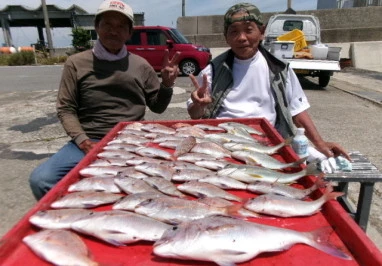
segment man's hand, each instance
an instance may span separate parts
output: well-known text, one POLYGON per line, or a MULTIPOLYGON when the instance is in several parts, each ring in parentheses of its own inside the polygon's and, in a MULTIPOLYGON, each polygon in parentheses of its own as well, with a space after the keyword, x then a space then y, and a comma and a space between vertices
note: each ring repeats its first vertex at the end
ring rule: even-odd
POLYGON ((180 52, 176 52, 172 58, 173 59, 169 60, 169 52, 166 48, 164 58, 161 71, 162 81, 163 86, 168 87, 173 87, 175 80, 179 74, 178 62, 179 58, 180 52))
POLYGON ((88 139, 84 141, 79 145, 79 147, 86 155, 97 143, 98 142, 94 142, 88 139))
POLYGON ((207 76, 205 75, 203 75, 203 82, 202 86, 199 85, 197 81, 196 77, 191 74, 189 76, 195 88, 195 89, 191 94, 191 98, 194 104, 197 104, 201 106, 205 106, 212 102, 212 100, 211 96, 208 91, 207 84, 207 76))

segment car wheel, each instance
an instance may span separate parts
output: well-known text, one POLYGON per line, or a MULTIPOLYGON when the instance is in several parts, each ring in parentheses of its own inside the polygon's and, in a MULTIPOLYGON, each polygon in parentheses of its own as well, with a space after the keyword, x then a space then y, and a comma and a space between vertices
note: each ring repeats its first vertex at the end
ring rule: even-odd
POLYGON ((198 64, 195 61, 191 60, 185 60, 180 63, 180 71, 181 71, 183 75, 187 76, 191 74, 194 75, 196 75, 200 72, 198 64))
POLYGON ((321 71, 319 75, 319 86, 324 87, 326 87, 328 85, 330 78, 330 72, 325 71, 321 71))

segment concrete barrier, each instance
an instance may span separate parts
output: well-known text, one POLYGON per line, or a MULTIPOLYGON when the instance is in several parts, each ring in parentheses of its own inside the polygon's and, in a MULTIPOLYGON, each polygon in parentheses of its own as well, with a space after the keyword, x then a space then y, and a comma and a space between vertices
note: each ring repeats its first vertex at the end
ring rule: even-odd
POLYGON ((353 66, 357 68, 382 72, 382 41, 377 41, 375 42, 356 42, 352 43, 351 48, 351 57, 353 66))

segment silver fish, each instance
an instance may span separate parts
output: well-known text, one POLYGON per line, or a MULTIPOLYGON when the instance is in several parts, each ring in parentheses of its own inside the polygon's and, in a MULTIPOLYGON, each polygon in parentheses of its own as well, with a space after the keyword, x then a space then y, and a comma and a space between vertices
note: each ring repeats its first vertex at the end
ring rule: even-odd
POLYGON ((142 147, 141 146, 133 144, 119 143, 121 144, 116 143, 118 144, 109 144, 104 146, 103 149, 103 150, 107 151, 106 150, 110 151, 113 150, 124 150, 130 152, 134 152, 138 147, 142 147))
POLYGON ((172 182, 161 177, 158 177, 152 176, 144 179, 143 180, 152 186, 156 189, 167 195, 183 198, 184 198, 187 196, 185 195, 177 189, 177 188, 172 182))
POLYGON ((252 139, 244 138, 243 137, 228 133, 215 133, 211 134, 207 134, 204 138, 209 140, 213 142, 220 143, 226 143, 230 142, 241 143, 252 143, 257 141, 256 139, 252 139))
POLYGON ((152 158, 148 157, 144 157, 137 155, 136 157, 126 160, 126 163, 129 165, 137 165, 145 163, 155 163, 160 164, 164 162, 165 162, 165 160, 152 158))
POLYGON ((313 201, 306 201, 300 200, 278 195, 272 194, 266 194, 255 197, 257 198, 250 199, 244 204, 244 208, 248 209, 255 212, 270 215, 281 217, 309 216, 320 211, 322 205, 328 201, 336 198, 345 194, 341 192, 332 192, 328 188, 320 198, 313 201))
POLYGON ((124 171, 119 172, 117 176, 122 177, 129 177, 137 179, 142 179, 148 177, 148 175, 147 175, 142 172, 136 170, 134 165, 129 167, 126 167, 124 171))
POLYGON ((167 148, 175 150, 180 144, 183 141, 181 140, 170 140, 168 141, 159 143, 158 146, 163 148, 167 148))
POLYGON ((213 174, 213 172, 211 171, 202 170, 188 169, 183 169, 179 170, 176 170, 172 177, 172 180, 175 181, 180 181, 180 182, 193 180, 197 180, 213 174))
MULTIPOLYGON (((206 204, 210 206, 221 207, 231 206, 235 204, 235 203, 225 199, 216 197, 205 197, 201 198, 195 199, 199 202, 206 204)), ((241 208, 237 211, 239 215, 243 217, 254 218, 266 218, 263 216, 258 214, 244 208, 241 208)))
POLYGON ((126 160, 124 159, 118 159, 113 158, 115 159, 97 159, 89 164, 88 167, 102 167, 119 166, 126 166, 126 160))
POLYGON ((29 218, 29 222, 41 228, 48 229, 70 229, 71 224, 75 221, 87 216, 94 211, 86 209, 59 209, 55 210, 51 209, 49 210, 43 210, 39 211, 34 214, 29 218))
POLYGON ((129 152, 125 150, 114 150, 110 151, 104 151, 97 154, 97 157, 103 159, 129 159, 135 157, 133 156, 137 156, 133 153, 129 152))
POLYGON ((133 123, 129 123, 123 128, 126 129, 130 129, 141 130, 141 129, 143 125, 143 123, 137 122, 131 122, 133 123))
POLYGON ((181 141, 185 138, 184 137, 171 135, 164 135, 166 136, 161 136, 156 138, 151 141, 154 143, 160 143, 170 141, 181 141))
POLYGON ((198 153, 200 153, 210 155, 217 159, 226 157, 230 158, 231 156, 231 152, 225 148, 218 144, 213 142, 205 142, 201 143, 198 143, 192 147, 191 152, 198 153))
POLYGON ((164 150, 158 148, 150 147, 143 147, 135 150, 135 153, 144 157, 157 158, 159 158, 167 160, 175 160, 173 154, 164 150))
POLYGON ((150 142, 150 140, 140 136, 124 134, 121 134, 117 136, 112 140, 107 143, 107 145, 114 144, 129 144, 142 145, 146 144, 150 142))
POLYGON ((182 161, 190 162, 193 163, 197 161, 206 160, 214 160, 216 159, 214 156, 206 154, 200 153, 191 152, 182 155, 177 158, 177 160, 182 161))
POLYGON ((249 144, 237 143, 232 143, 234 142, 228 143, 224 143, 223 146, 229 150, 232 151, 253 151, 262 153, 269 154, 269 155, 277 153, 280 149, 290 144, 293 138, 289 138, 284 141, 276 145, 265 145, 259 142, 249 144))
POLYGON ((141 129, 148 132, 157 133, 174 134, 176 133, 175 129, 169 127, 161 124, 155 123, 147 123, 142 126, 141 129))
POLYGON ((211 131, 225 131, 225 129, 220 127, 207 124, 203 124, 197 123, 199 124, 195 124, 194 126, 200 128, 204 130, 211 131))
POLYGON ((222 169, 228 165, 230 163, 226 161, 208 160, 203 160, 201 161, 197 161, 196 160, 195 165, 206 168, 212 170, 218 170, 222 169))
POLYGON ((160 239, 154 243, 154 254, 164 257, 188 260, 212 261, 221 266, 233 265, 251 260, 261 253, 266 252, 273 252, 287 250, 297 243, 305 244, 322 251, 328 254, 342 259, 351 260, 351 256, 336 248, 327 240, 333 231, 332 227, 325 227, 309 232, 299 232, 294 230, 259 224, 229 217, 217 216, 211 216, 205 218, 183 223, 166 231, 160 239))
POLYGON ((123 197, 123 195, 119 194, 103 192, 86 191, 84 192, 73 192, 65 195, 61 198, 53 202, 50 206, 55 209, 66 208, 93 208, 102 205, 113 203, 123 197))
POLYGON ((223 189, 225 189, 246 190, 248 185, 233 178, 228 177, 224 176, 220 176, 216 174, 214 175, 210 175, 203 178, 197 180, 200 182, 208 183, 214 185, 223 189))
POLYGON ((193 195, 198 198, 203 197, 218 197, 239 202, 241 202, 243 199, 226 191, 225 190, 218 187, 209 183, 205 183, 196 181, 188 181, 188 182, 178 185, 178 189, 183 192, 189 194, 193 195))
POLYGON ((154 193, 158 191, 146 182, 140 179, 131 178, 129 177, 118 176, 116 177, 115 177, 114 181, 119 188, 124 192, 127 194, 131 194, 149 191, 151 191, 154 193))
POLYGON ((38 256, 47 261, 55 265, 66 265, 89 266, 97 266, 99 264, 90 258, 90 252, 81 238, 76 234, 70 231, 61 229, 47 229, 27 236, 23 238, 23 242, 38 256))
POLYGON ((120 166, 88 166, 83 168, 79 171, 79 172, 81 176, 89 177, 96 176, 107 176, 105 175, 115 176, 120 172, 124 170, 124 167, 120 166))
POLYGON ((294 173, 284 173, 263 167, 246 165, 230 164, 225 167, 225 168, 218 171, 218 175, 228 176, 243 182, 247 183, 251 183, 259 180, 272 183, 276 182, 281 183, 292 183, 304 176, 311 175, 319 175, 323 173, 318 169, 316 165, 311 163, 305 168, 298 172, 294 173))
POLYGON ((160 176, 167 180, 171 180, 172 177, 175 172, 175 170, 165 164, 148 163, 145 163, 137 165, 135 167, 136 170, 144 173, 150 176, 160 176))
POLYGON ((173 224, 178 224, 183 222, 192 220, 216 214, 225 215, 238 215, 237 210, 241 207, 237 204, 231 206, 221 207, 210 206, 194 200, 189 200, 180 198, 170 197, 161 197, 159 198, 151 198, 144 201, 137 205, 135 209, 136 213, 142 214, 166 223, 173 224))
POLYGON ((284 184, 275 182, 276 183, 272 183, 261 181, 256 181, 252 183, 248 184, 247 189, 248 190, 254 193, 261 194, 275 194, 284 196, 297 199, 303 199, 307 197, 311 193, 319 188, 325 187, 325 183, 322 178, 317 178, 317 181, 310 187, 305 189, 301 189, 284 184))
POLYGON ((113 204, 112 209, 118 210, 123 210, 134 211, 136 206, 140 203, 146 200, 152 198, 160 197, 164 197, 168 196, 160 192, 146 191, 148 192, 142 192, 138 193, 130 194, 124 197, 115 203, 113 204))
POLYGON ((251 134, 259 135, 260 136, 264 136, 264 133, 248 125, 242 123, 234 122, 224 122, 226 123, 222 123, 218 124, 218 126, 227 130, 234 128, 238 128, 243 129, 246 131, 251 134))
POLYGON ((98 212, 81 219, 72 224, 72 229, 78 232, 96 237, 106 242, 116 246, 124 246, 125 244, 134 243, 141 240, 150 241, 156 241, 161 237, 165 230, 171 228, 171 225, 158 221, 154 219, 131 212, 117 210, 98 212))
POLYGON ((114 181, 114 177, 92 177, 90 178, 85 178, 78 181, 72 184, 68 187, 68 191, 70 192, 79 191, 101 191, 113 193, 119 193, 122 191, 115 185, 114 181))
POLYGON ((253 151, 235 151, 233 152, 232 153, 232 157, 239 160, 243 161, 247 164, 252 165, 260 165, 264 167, 276 170, 279 170, 284 169, 290 167, 300 167, 302 163, 306 160, 306 158, 302 158, 294 162, 290 163, 285 163, 278 160, 269 155, 266 154, 253 151))

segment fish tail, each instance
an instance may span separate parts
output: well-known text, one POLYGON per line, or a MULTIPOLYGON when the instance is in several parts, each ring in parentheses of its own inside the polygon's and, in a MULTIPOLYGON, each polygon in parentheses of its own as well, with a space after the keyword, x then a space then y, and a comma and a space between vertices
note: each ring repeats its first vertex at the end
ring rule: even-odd
POLYGON ((237 218, 244 219, 242 218, 246 218, 240 213, 240 209, 245 205, 242 203, 238 203, 240 204, 236 204, 230 205, 226 207, 225 206, 227 215, 237 218))
POLYGON ((324 175, 323 173, 318 176, 316 181, 315 184, 317 188, 323 188, 327 187, 329 183, 328 182, 324 180, 324 175))
POLYGON ((325 226, 317 229, 313 231, 304 233, 305 234, 306 234, 309 240, 306 244, 307 244, 330 255, 343 259, 348 260, 352 260, 351 256, 350 256, 340 249, 336 247, 329 243, 329 239, 331 234, 333 233, 333 229, 329 226, 325 226))

